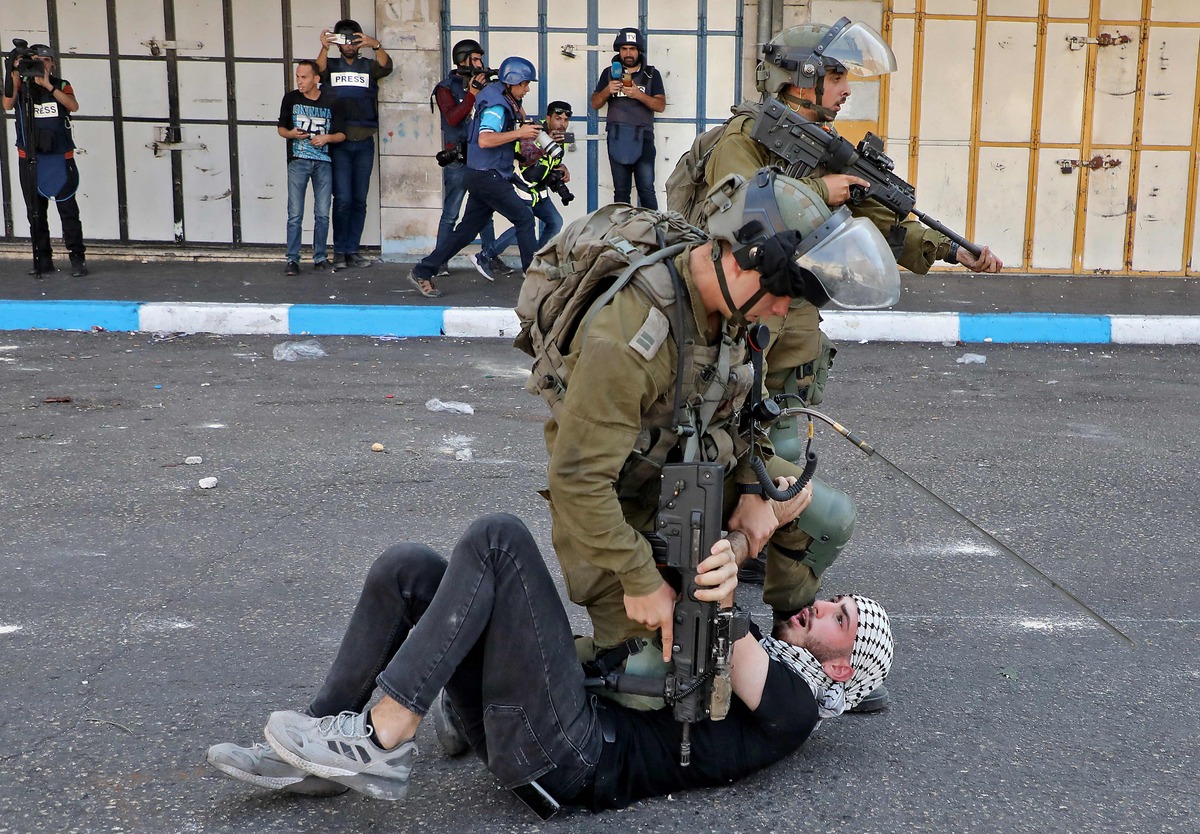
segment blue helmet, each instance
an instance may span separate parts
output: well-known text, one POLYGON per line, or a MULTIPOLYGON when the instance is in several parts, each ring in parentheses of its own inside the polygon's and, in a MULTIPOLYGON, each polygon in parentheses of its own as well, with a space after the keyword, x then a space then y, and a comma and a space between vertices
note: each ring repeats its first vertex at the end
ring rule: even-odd
POLYGON ((535 66, 527 59, 517 56, 513 56, 505 59, 501 64, 498 71, 498 79, 503 83, 510 86, 514 86, 528 81, 533 82, 537 81, 535 66))

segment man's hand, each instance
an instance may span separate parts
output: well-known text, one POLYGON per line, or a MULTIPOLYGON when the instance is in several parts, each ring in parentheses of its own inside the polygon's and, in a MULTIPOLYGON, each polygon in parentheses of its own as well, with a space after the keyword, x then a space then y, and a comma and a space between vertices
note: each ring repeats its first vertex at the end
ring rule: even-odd
POLYGON ((728 539, 722 538, 713 545, 710 554, 697 568, 695 599, 699 601, 724 603, 727 599, 732 602, 732 596, 737 586, 738 563, 732 545, 728 539))
POLYGON ((297 139, 306 139, 310 138, 310 134, 297 128, 293 128, 288 133, 288 138, 297 139))
POLYGON ((618 79, 614 79, 609 82, 607 90, 608 97, 615 96, 621 93, 625 90, 622 80, 618 79))
POLYGON ((319 134, 311 137, 310 142, 314 147, 320 147, 329 144, 331 140, 331 134, 319 134))
POLYGON ((987 246, 983 246, 979 258, 974 258, 966 248, 960 246, 957 252, 957 262, 976 273, 999 273, 1003 267, 1003 263, 987 246))
POLYGON ((326 48, 337 45, 332 40, 334 33, 331 29, 323 29, 320 34, 320 41, 323 48, 326 48))
POLYGON ((856 176, 848 174, 829 174, 820 178, 826 185, 828 192, 827 202, 829 206, 836 207, 846 203, 850 198, 850 186, 857 185, 867 187, 871 184, 868 181, 856 176))
POLYGON ((656 591, 644 596, 623 595, 624 606, 629 619, 651 630, 661 631, 664 662, 670 662, 673 642, 673 618, 676 595, 673 589, 664 582, 656 591))
POLYGON ((747 537, 750 555, 758 554, 778 527, 777 517, 770 501, 758 494, 744 494, 739 496, 737 504, 729 520, 728 529, 732 531, 737 530, 747 537))
MULTIPOLYGON (((788 501, 782 502, 771 500, 769 502, 775 514, 779 528, 791 522, 808 507, 812 499, 812 485, 810 481, 798 494, 788 501)), ((797 479, 791 476, 778 478, 776 484, 781 491, 789 488, 794 485, 797 479)))
POLYGON ((355 33, 352 40, 354 46, 365 47, 375 50, 380 48, 381 42, 375 38, 361 33, 355 33))
POLYGON ((564 184, 570 182, 570 173, 566 165, 560 165, 559 169, 562 173, 562 181, 564 184))
POLYGON ((514 131, 517 135, 517 140, 531 140, 536 139, 542 129, 540 126, 534 123, 528 123, 520 126, 514 131))

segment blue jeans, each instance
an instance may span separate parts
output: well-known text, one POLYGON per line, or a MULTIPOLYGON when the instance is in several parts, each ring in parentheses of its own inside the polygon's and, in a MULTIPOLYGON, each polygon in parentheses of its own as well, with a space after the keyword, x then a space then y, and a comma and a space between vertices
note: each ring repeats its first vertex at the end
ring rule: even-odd
MULTIPOLYGON (((558 233, 563 224, 561 215, 554 205, 549 196, 540 198, 532 208, 532 213, 541 223, 541 230, 536 242, 536 250, 540 250, 558 233)), ((515 227, 506 230, 490 247, 485 241, 482 250, 486 258, 498 257, 518 239, 515 227)))
MULTIPOLYGON (((466 167, 464 163, 442 167, 444 207, 440 218, 435 248, 440 245, 453 231, 457 222, 462 204, 467 192, 465 182, 466 167)), ((496 247, 493 223, 490 219, 478 234, 484 251, 488 252, 496 247)))
POLYGON ((423 545, 401 544, 388 549, 373 563, 326 681, 306 712, 319 717, 346 710, 362 711, 376 686, 419 716, 427 713, 440 689, 445 688, 477 754, 507 789, 536 780, 561 802, 571 799, 590 783, 604 743, 594 695, 587 694, 567 615, 538 548, 527 528, 514 515, 494 514, 475 521, 458 542, 449 561, 423 545))
POLYGON ((414 266, 412 273, 417 279, 430 281, 439 267, 473 241, 492 217, 494 212, 499 212, 513 224, 521 252, 522 268, 527 269, 536 250, 535 221, 532 210, 517 194, 511 182, 495 170, 483 171, 467 168, 464 180, 468 194, 467 206, 461 221, 447 238, 439 243, 433 252, 414 266))
POLYGON ((314 204, 313 258, 318 263, 327 259, 326 249, 330 214, 330 200, 333 177, 332 167, 329 162, 294 158, 288 165, 287 261, 299 263, 302 238, 302 226, 306 193, 308 182, 312 180, 314 204))
POLYGON ((609 158, 613 181, 614 195, 614 202, 623 203, 630 203, 632 183, 636 182, 639 207, 657 209, 658 205, 654 189, 655 159, 656 154, 653 133, 648 131, 644 134, 642 154, 634 165, 625 165, 614 160, 610 154, 609 158))
POLYGON ((330 146, 333 171, 333 246, 334 254, 353 255, 358 253, 366 216, 366 202, 370 187, 375 151, 374 136, 363 140, 337 143, 330 146))

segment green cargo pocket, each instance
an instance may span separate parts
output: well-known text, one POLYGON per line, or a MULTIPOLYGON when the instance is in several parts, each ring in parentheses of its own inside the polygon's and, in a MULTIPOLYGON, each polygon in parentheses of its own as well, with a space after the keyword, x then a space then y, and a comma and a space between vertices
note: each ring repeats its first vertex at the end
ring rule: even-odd
POLYGON ((814 375, 807 394, 807 401, 810 406, 819 405, 823 400, 823 394, 837 350, 822 331, 821 336, 821 351, 815 362, 814 375))

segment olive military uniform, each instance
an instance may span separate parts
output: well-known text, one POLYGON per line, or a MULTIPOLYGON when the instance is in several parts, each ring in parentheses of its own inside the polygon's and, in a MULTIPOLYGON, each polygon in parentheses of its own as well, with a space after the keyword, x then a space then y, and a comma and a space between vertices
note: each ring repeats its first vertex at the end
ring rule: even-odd
MULTIPOLYGON (((657 468, 648 462, 647 446, 674 446, 675 438, 669 434, 677 371, 677 341, 662 312, 639 285, 626 286, 575 335, 565 358, 571 374, 563 402, 545 426, 554 547, 561 563, 570 599, 588 609, 598 647, 612 647, 629 638, 652 636, 644 627, 627 619, 622 595, 643 596, 658 590, 663 581, 653 562, 650 545, 638 532, 652 530, 659 488, 657 468)), ((723 339, 728 340, 728 374, 706 439, 710 451, 704 457, 728 463, 725 490, 726 519, 738 500, 737 484, 754 482, 743 443, 730 421, 751 388, 744 332, 730 327, 713 334, 689 272, 690 247, 674 260, 688 295, 684 312, 697 343, 688 349, 694 360, 687 372, 697 376, 696 387, 712 390, 717 364, 706 365, 718 352, 723 339)), ((768 550, 779 555, 769 560, 763 599, 779 610, 808 605, 816 594, 823 566, 799 561, 809 537, 790 524, 776 531, 768 550)), ((801 474, 798 468, 780 457, 767 457, 768 470, 773 478, 801 474)))
MULTIPOLYGON (((822 349, 822 338, 819 328, 820 318, 818 309, 803 299, 794 299, 786 317, 763 319, 772 332, 772 342, 766 354, 768 369, 766 382, 769 392, 778 393, 784 390, 786 377, 795 369, 799 388, 803 389, 811 385, 822 349)), ((755 116, 741 115, 731 119, 713 149, 705 168, 705 182, 712 184, 733 173, 750 178, 759 168, 770 165, 781 167, 828 202, 829 190, 820 178, 829 172, 823 169, 791 173, 786 161, 752 138, 755 116)), ((950 250, 950 240, 916 221, 905 221, 903 248, 897 259, 898 264, 917 274, 926 274, 935 260, 944 257, 950 250)), ((895 213, 875 200, 868 200, 858 205, 848 205, 853 215, 870 219, 887 239, 896 221, 895 213)))

